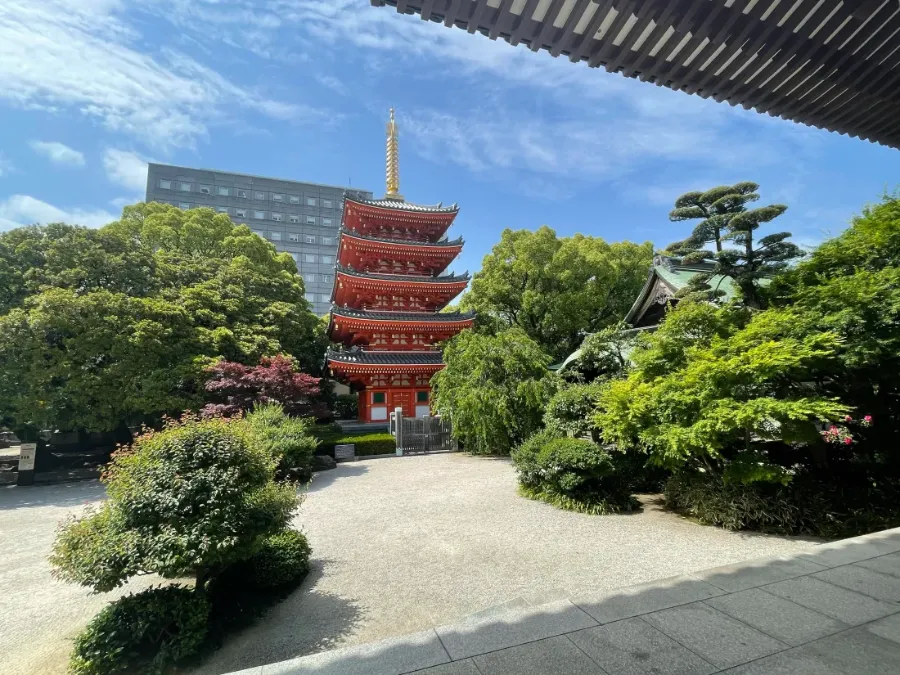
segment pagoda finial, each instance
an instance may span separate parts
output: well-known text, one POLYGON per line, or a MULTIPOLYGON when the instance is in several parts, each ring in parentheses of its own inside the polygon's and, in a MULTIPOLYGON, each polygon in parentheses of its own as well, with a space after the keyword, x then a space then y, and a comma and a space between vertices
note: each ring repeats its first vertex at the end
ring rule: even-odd
POLYGON ((386 176, 386 186, 387 190, 385 198, 400 201, 404 201, 403 197, 399 192, 399 162, 398 129, 394 114, 394 108, 391 108, 389 122, 387 126, 386 176))

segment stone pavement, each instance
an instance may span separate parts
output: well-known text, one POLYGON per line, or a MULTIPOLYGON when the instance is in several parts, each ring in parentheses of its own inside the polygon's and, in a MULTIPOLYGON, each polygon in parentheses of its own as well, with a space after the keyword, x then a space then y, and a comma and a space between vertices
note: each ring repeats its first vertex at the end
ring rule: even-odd
POLYGON ((705 675, 720 673, 740 675, 882 675, 900 672, 900 528, 819 546, 805 553, 751 561, 604 593, 567 598, 552 594, 515 600, 474 615, 461 623, 370 644, 346 648, 239 671, 239 675, 397 675, 416 672, 421 675, 705 675))

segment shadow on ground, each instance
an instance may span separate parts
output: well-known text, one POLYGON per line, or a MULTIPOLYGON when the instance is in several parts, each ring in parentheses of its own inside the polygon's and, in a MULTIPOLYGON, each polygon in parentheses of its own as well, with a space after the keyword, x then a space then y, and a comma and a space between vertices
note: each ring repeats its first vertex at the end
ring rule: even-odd
POLYGON ((368 472, 368 467, 355 463, 341 463, 336 468, 315 473, 307 489, 308 492, 316 492, 328 487, 338 480, 363 476, 368 472))
POLYGON ((106 487, 96 480, 46 485, 38 484, 26 487, 4 486, 0 489, 0 510, 10 510, 15 509, 47 506, 70 507, 104 499, 106 495, 106 487))

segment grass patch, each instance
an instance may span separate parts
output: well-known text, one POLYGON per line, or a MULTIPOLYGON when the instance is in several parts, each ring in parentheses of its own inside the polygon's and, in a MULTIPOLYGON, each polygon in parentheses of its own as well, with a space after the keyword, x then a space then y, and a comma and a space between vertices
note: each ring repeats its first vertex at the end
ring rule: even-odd
POLYGON ((545 502, 561 509, 591 515, 606 515, 622 513, 629 513, 640 509, 640 502, 631 495, 619 502, 608 499, 601 499, 589 501, 578 500, 562 495, 519 485, 518 492, 521 496, 532 500, 545 502))

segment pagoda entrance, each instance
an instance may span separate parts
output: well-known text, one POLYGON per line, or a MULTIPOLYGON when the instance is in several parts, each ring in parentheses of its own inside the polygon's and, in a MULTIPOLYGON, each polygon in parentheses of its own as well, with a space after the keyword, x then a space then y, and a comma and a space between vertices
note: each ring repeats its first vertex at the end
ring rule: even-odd
POLYGON ((402 408, 402 413, 404 417, 415 417, 415 412, 413 398, 413 392, 410 390, 390 390, 388 396, 390 403, 389 410, 393 412, 398 408, 402 408))

